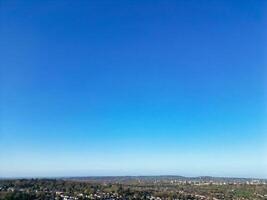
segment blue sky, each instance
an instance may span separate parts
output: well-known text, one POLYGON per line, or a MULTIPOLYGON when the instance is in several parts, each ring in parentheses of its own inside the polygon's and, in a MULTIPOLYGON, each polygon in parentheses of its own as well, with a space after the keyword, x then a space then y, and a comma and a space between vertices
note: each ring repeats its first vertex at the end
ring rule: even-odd
POLYGON ((15 1, 2 0, 0 6, 1 12, 1 44, 0 51, 1 65, 0 176, 55 176, 110 175, 144 175, 173 174, 189 176, 207 175, 220 176, 267 177, 266 96, 266 8, 266 2, 258 0, 244 1, 209 0, 199 1, 124 1, 120 0, 82 1, 57 0, 53 1, 15 1))

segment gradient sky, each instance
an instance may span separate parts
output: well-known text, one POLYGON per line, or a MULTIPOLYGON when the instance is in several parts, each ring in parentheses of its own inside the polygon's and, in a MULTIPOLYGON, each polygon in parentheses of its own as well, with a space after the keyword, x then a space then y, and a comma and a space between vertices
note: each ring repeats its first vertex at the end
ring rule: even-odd
POLYGON ((262 0, 241 1, 203 0, 132 1, 114 0, 87 1, 55 0, 42 1, 30 0, 0 0, 1 40, 0 55, 1 65, 0 176, 71 176, 94 175, 147 175, 170 174, 190 176, 206 175, 217 176, 267 177, 267 131, 266 86, 266 51, 267 3, 262 0))

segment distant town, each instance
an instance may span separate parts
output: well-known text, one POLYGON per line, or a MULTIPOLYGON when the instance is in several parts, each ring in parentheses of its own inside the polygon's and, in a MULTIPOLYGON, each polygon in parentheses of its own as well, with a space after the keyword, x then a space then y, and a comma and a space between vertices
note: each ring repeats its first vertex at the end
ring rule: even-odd
POLYGON ((234 200, 254 200, 267 199, 267 179, 229 178, 205 177, 196 177, 168 176, 125 176, 111 177, 79 177, 46 179, 42 178, 26 179, 0 179, 0 199, 13 200, 19 199, 31 200, 35 199, 42 200, 50 199, 57 200, 81 200, 85 199, 98 200, 130 200, 134 199, 161 200, 219 200, 223 199, 234 200))

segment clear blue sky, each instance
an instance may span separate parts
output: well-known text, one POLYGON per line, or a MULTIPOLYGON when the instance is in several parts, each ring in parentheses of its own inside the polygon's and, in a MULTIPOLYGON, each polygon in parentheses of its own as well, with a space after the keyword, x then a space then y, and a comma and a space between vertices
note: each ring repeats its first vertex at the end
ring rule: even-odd
POLYGON ((0 54, 1 66, 0 176, 50 176, 101 175, 144 175, 173 174, 191 176, 203 175, 222 176, 267 177, 267 156, 266 55, 266 15, 267 9, 266 1, 261 0, 241 1, 203 0, 157 1, 131 1, 115 0, 85 1, 57 0, 39 1, 33 0, 17 1, 0 0, 1 40, 0 54))

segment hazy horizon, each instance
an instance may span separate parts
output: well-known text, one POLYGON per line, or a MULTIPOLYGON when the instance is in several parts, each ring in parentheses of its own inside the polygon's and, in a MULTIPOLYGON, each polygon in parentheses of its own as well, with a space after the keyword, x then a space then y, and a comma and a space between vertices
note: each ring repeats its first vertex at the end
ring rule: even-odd
POLYGON ((267 178, 267 148, 266 43, 267 2, 262 0, 250 1, 207 0, 201 1, 150 1, 94 0, 90 1, 78 0, 35 1, 1 0, 0 7, 0 32, 1 38, 0 57, 1 63, 0 102, 0 177, 48 176, 119 175, 145 175, 176 174, 184 176, 210 176, 267 178))
POLYGON ((86 178, 111 178, 122 177, 120 178, 127 177, 135 178, 142 177, 172 177, 191 178, 203 178, 208 177, 212 178, 216 178, 236 179, 263 179, 263 180, 267 179, 266 177, 243 177, 225 176, 211 176, 207 175, 191 176, 185 176, 181 175, 169 174, 148 175, 142 174, 144 175, 86 175, 74 176, 76 175, 70 176, 72 175, 66 176, 14 176, 0 177, 0 179, 43 179, 62 179, 67 178, 65 179, 86 178))

